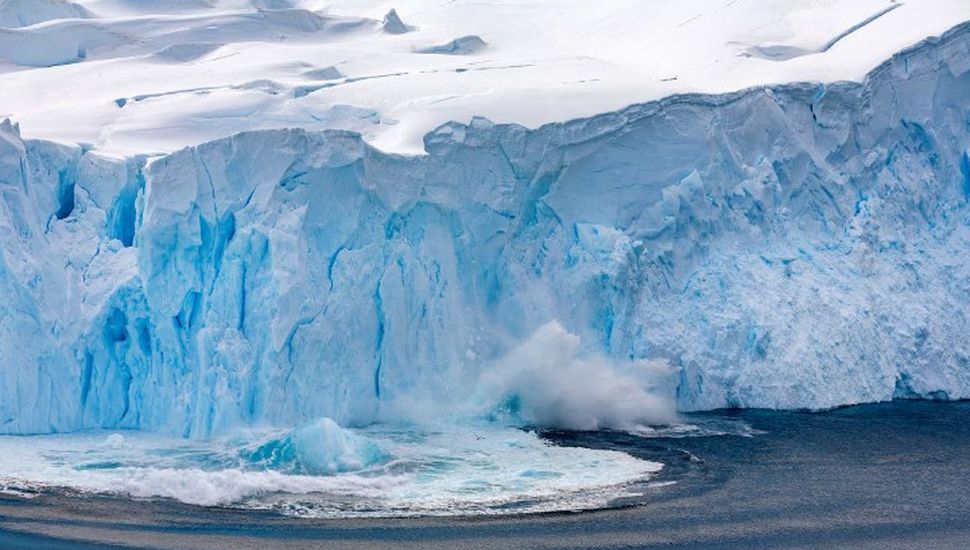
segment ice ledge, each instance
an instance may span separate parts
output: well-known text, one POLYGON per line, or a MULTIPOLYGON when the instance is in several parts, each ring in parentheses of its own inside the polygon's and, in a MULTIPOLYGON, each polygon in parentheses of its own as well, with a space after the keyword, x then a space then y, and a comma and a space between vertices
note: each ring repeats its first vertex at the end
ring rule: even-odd
POLYGON ((530 127, 621 110, 632 103, 688 92, 724 93, 757 84, 799 81, 858 80, 895 51, 970 18, 970 4, 957 0, 928 0, 891 4, 885 0, 857 0, 830 10, 829 0, 779 0, 766 10, 753 3, 692 0, 670 4, 635 2, 606 6, 566 0, 553 16, 539 0, 527 0, 497 7, 492 1, 469 4, 413 0, 397 6, 406 25, 382 25, 380 19, 389 6, 367 0, 341 9, 358 13, 320 12, 318 0, 269 3, 229 1, 168 4, 156 2, 81 2, 96 15, 87 19, 62 19, 0 33, 0 57, 7 58, 0 104, 24 125, 26 136, 71 143, 91 143, 98 151, 117 158, 137 153, 164 153, 243 131, 290 126, 311 129, 342 128, 360 131, 369 143, 388 152, 420 153, 426 133, 448 119, 466 122, 476 115, 530 127), (464 55, 424 55, 420 50, 462 41, 460 37, 479 37, 486 47, 459 48, 464 55), (751 56, 750 50, 770 51, 774 48, 806 54, 780 61, 751 56), (341 76, 321 81, 316 75, 335 66, 341 76), (22 94, 23 90, 49 90, 48 95, 22 94), (55 91, 67 88, 75 92, 70 98, 55 91), (390 28, 412 31, 400 34, 385 32, 390 28))
POLYGON ((3 125, 0 153, 0 367, 0 432, 45 432, 97 427, 148 429, 203 436, 241 425, 296 424, 322 416, 352 425, 380 418, 395 400, 415 395, 460 396, 477 372, 538 327, 556 318, 588 348, 621 359, 664 357, 680 372, 676 397, 682 410, 724 407, 820 408, 899 397, 970 398, 970 349, 966 346, 970 266, 965 262, 970 188, 970 24, 893 56, 861 83, 792 84, 714 96, 677 96, 600 116, 532 130, 480 120, 445 125, 426 137, 427 156, 385 155, 351 132, 286 130, 243 133, 158 158, 110 161, 79 149, 20 138, 13 125, 3 125))

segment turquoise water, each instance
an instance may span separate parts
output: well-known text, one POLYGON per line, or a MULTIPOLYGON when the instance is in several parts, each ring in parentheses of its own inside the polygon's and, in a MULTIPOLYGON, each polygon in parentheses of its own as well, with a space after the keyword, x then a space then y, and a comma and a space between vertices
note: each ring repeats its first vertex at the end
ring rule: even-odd
POLYGON ((172 499, 188 504, 276 510, 289 515, 317 517, 351 517, 477 514, 578 510, 604 507, 662 469, 662 464, 616 451, 552 445, 531 431, 483 425, 475 427, 441 426, 433 430, 378 425, 356 430, 344 429, 325 418, 291 430, 251 430, 223 438, 200 441, 170 438, 139 432, 90 433, 63 435, 0 437, 0 489, 9 494, 28 494, 55 488, 69 488, 84 493, 172 499))

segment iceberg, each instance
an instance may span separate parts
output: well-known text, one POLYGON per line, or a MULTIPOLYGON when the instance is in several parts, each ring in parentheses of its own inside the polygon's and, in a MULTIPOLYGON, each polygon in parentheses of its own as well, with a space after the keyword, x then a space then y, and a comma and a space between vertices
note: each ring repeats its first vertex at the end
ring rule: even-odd
POLYGON ((969 265, 965 260, 970 234, 970 24, 902 51, 870 73, 865 81, 761 86, 734 93, 677 95, 593 117, 529 128, 479 119, 444 124, 424 137, 424 155, 382 153, 353 131, 288 129, 245 132, 160 156, 101 157, 87 148, 24 138, 9 120, 0 127, 0 430, 16 434, 131 428, 199 438, 256 425, 296 426, 326 417, 348 427, 385 419, 397 401, 419 393, 461 397, 510 350, 553 320, 578 339, 585 351, 619 362, 665 360, 677 378, 669 396, 682 411, 725 407, 822 408, 903 397, 970 398, 969 265))

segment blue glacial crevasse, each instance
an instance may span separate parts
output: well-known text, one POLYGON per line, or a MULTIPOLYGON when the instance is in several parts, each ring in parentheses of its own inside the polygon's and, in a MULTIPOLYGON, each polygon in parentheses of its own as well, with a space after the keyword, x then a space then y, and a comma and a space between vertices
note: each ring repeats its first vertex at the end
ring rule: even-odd
POLYGON ((0 125, 0 433, 41 433, 92 428, 140 428, 199 437, 256 424, 298 425, 321 416, 354 425, 379 419, 385 403, 421 390, 447 396, 540 326, 554 318, 594 351, 625 359, 664 357, 679 371, 678 406, 686 410, 724 407, 820 408, 901 397, 970 398, 970 205, 970 24, 902 52, 873 71, 863 83, 790 84, 716 96, 686 95, 533 130, 481 120, 444 125, 426 137, 427 156, 384 155, 348 132, 264 131, 240 134, 154 159, 107 160, 77 148, 24 139, 10 122, 0 125))

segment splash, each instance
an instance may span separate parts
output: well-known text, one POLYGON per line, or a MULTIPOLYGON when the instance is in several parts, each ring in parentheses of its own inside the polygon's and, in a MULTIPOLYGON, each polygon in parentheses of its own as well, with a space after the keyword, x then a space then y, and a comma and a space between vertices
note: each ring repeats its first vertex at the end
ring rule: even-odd
POLYGON ((570 332, 557 320, 542 325, 526 338, 516 342, 494 360, 483 362, 478 372, 456 369, 441 374, 434 384, 420 384, 390 398, 383 405, 381 421, 387 424, 410 424, 425 428, 451 424, 472 426, 484 423, 502 426, 572 430, 615 429, 633 431, 679 423, 674 397, 677 383, 675 370, 663 359, 624 360, 608 357, 587 347, 579 336, 570 332))
POLYGON ((264 442, 260 442, 255 449, 242 451, 242 456, 254 466, 272 470, 305 475, 330 475, 338 473, 359 470, 383 462, 386 457, 377 443, 354 433, 341 427, 330 418, 320 418, 300 427, 280 437, 273 437, 264 442))
MULTIPOLYGON (((251 431, 228 438, 187 440, 137 432, 123 434, 71 434, 20 437, 0 436, 0 494, 29 495, 54 487, 66 487, 83 493, 112 494, 141 498, 167 498, 194 505, 276 510, 284 514, 313 517, 370 517, 479 514, 485 515, 594 509, 608 506, 615 498, 632 495, 632 484, 646 479, 663 467, 658 463, 637 459, 620 452, 553 446, 533 433, 497 426, 456 426, 431 432, 381 426, 349 431, 318 420, 289 433, 251 431), (357 460, 360 469, 319 475, 307 475, 307 453, 320 452, 320 444, 335 436, 342 441, 348 435, 354 442, 336 455, 347 455, 349 449, 366 451, 355 459, 344 458, 344 464, 357 460), (278 460, 252 460, 251 449, 272 447, 278 460), (370 451, 380 448, 380 459, 366 464, 370 451), (278 450, 293 445, 292 453, 278 450)), ((333 470, 337 459, 329 458, 320 471, 333 470)))
POLYGON ((489 411, 489 417, 499 422, 569 430, 626 429, 637 426, 674 423, 677 418, 673 401, 672 370, 664 360, 617 361, 596 353, 584 352, 579 336, 568 332, 559 322, 553 321, 542 326, 522 343, 484 372, 477 389, 478 403, 489 411))
POLYGON ((618 361, 585 350, 580 339, 557 322, 549 322, 495 361, 484 362, 478 374, 464 372, 465 402, 447 398, 453 391, 430 397, 426 386, 388 404, 385 422, 355 429, 344 428, 331 418, 321 417, 291 429, 244 429, 224 437, 190 440, 139 432, 13 437, 0 437, 0 492, 26 494, 49 487, 67 487, 84 492, 117 494, 140 498, 169 498, 190 504, 277 510, 286 514, 317 517, 352 517, 522 513, 604 508, 661 469, 663 464, 637 459, 622 452, 555 446, 528 430, 532 427, 584 430, 610 428, 642 431, 677 420, 672 402, 671 369, 662 361, 618 361))

